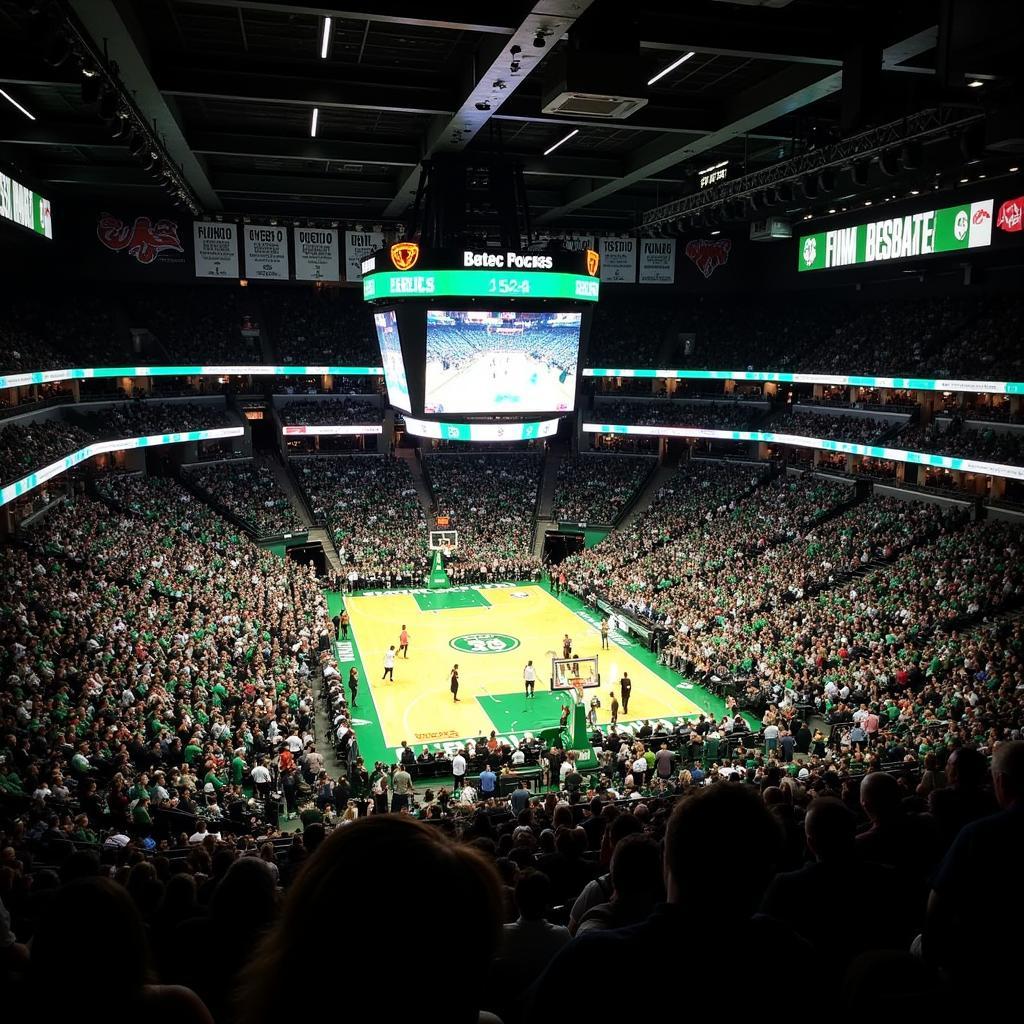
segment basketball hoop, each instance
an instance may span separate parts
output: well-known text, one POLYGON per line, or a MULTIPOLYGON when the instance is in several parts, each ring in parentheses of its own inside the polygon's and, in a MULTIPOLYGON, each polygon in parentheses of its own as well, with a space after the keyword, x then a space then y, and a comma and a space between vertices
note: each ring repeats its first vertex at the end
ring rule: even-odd
POLYGON ((571 684, 576 696, 576 702, 581 705, 584 701, 584 681, 581 677, 577 676, 571 679, 571 684))

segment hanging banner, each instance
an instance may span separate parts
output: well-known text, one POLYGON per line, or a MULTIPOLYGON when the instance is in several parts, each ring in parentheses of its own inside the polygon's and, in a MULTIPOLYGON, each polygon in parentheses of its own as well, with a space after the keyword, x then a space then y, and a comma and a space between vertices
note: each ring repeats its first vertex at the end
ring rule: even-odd
POLYGON ((673 284, 675 272, 676 239, 645 238, 640 240, 639 282, 643 284, 673 284))
POLYGON ((637 264, 637 238, 600 238, 600 281, 612 283, 635 283, 637 264))
POLYGON ((239 278, 239 267, 237 225, 230 223, 195 221, 193 225, 195 270, 196 277, 219 278, 239 278))
POLYGON ((243 229, 246 277, 254 279, 287 280, 289 276, 288 242, 286 228, 279 226, 244 225, 243 229))
POLYGON ((297 280, 338 282, 340 278, 338 235, 338 229, 297 227, 293 229, 294 235, 295 263, 295 276, 297 280))
POLYGON ((560 240, 564 249, 568 251, 585 251, 594 249, 594 235, 575 235, 570 237, 566 236, 562 236, 560 240))
POLYGON ((384 232, 359 232, 345 231, 345 278, 351 282, 357 282, 361 280, 362 276, 361 264, 368 256, 384 247, 384 232))

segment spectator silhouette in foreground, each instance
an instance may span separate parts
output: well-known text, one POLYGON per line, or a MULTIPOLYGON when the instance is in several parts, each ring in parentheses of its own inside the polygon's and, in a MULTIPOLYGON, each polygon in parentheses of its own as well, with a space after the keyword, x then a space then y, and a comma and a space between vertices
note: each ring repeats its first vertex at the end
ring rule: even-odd
POLYGON ((295 979, 310 978, 318 982, 303 987, 302 1015, 311 1019, 335 1017, 338 1009, 338 989, 329 979, 338 977, 338 945, 330 941, 302 941, 304 937, 323 936, 324 930, 344 917, 346 933, 360 936, 360 947, 379 956, 395 950, 396 926, 406 935, 435 935, 444 940, 419 943, 415 950, 415 972, 410 974, 408 949, 397 960, 388 1016, 422 1012, 422 992, 416 978, 441 979, 456 971, 459 983, 444 987, 443 1008, 435 1008, 448 1024, 477 1024, 485 984, 503 916, 502 887, 494 866, 472 847, 456 845, 433 827, 404 816, 381 815, 361 818, 331 833, 304 865, 287 896, 281 916, 261 944, 243 976, 242 1003, 235 1019, 246 1024, 275 1024, 295 1016, 295 979))
MULTIPOLYGON (((679 969, 692 951, 696 933, 703 949, 729 948, 740 934, 751 950, 781 943, 797 961, 810 954, 810 948, 786 925, 755 913, 773 874, 781 844, 780 828, 755 793, 740 785, 718 784, 678 801, 666 828, 663 865, 667 899, 646 920, 631 926, 579 935, 557 955, 530 994, 526 1017, 539 1020, 564 1001, 566 979, 586 977, 598 965, 642 965, 647 977, 683 980, 679 969), (707 865, 714 864, 716 884, 708 885, 705 873, 707 865)), ((704 958, 699 969, 702 983, 687 994, 688 1015, 720 1006, 722 988, 735 982, 735 962, 729 957, 704 958)), ((756 988, 774 977, 775 966, 769 957, 754 957, 744 963, 744 982, 756 988)))

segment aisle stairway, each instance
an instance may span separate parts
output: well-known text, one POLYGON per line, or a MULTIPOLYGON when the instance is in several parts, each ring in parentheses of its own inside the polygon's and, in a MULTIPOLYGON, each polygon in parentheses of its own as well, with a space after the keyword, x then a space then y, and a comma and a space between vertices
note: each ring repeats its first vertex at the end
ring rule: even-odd
POLYGON ((534 530, 533 555, 543 559, 545 532, 557 528, 557 522, 554 518, 553 500, 557 483, 557 473, 559 465, 564 456, 564 451, 549 449, 546 454, 543 468, 538 507, 534 530))
POLYGON ((651 476, 630 510, 616 528, 621 531, 629 527, 647 508, 651 503, 661 487, 665 485, 675 474, 678 466, 672 465, 662 465, 651 476))
POLYGON ((412 475, 418 498, 428 520, 432 522, 433 508, 433 499, 423 472, 423 468, 415 450, 407 448, 398 448, 395 455, 406 462, 412 475))

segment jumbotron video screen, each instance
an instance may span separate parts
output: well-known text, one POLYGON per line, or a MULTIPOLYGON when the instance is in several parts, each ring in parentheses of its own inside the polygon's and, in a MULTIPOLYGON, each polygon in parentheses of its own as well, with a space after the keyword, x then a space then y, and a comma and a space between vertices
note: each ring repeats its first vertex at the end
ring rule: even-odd
POLYGON ((576 378, 580 344, 581 316, 579 312, 462 311, 427 310, 424 414, 486 414, 554 412, 572 412, 575 404, 576 378))

